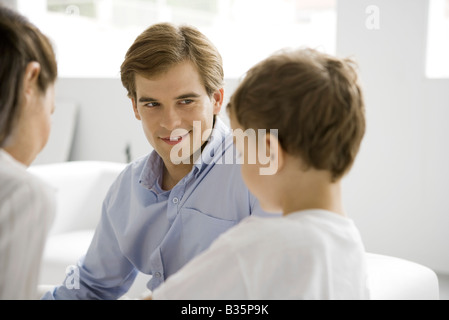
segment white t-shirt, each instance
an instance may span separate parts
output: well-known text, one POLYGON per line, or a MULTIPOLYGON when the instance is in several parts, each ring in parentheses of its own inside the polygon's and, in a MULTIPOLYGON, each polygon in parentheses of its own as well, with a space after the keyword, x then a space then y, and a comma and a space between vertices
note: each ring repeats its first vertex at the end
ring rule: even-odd
POLYGON ((222 235, 202 254, 190 261, 187 265, 153 292, 153 299, 312 299, 369 299, 369 292, 366 281, 367 275, 366 271, 365 250, 359 233, 352 220, 324 210, 307 210, 290 214, 281 218, 271 218, 249 217, 232 229, 222 235))
POLYGON ((47 186, 36 177, 27 172, 25 166, 17 161, 5 151, 0 148, 0 299, 6 299, 10 300, 17 299, 23 300, 28 299, 37 299, 37 287, 42 255, 47 235, 55 214, 55 208, 54 191, 47 186))

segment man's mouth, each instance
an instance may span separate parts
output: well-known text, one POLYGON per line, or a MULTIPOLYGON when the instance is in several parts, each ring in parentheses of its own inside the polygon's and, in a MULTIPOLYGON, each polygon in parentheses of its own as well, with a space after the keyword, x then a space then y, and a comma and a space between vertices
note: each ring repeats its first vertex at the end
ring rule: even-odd
POLYGON ((188 131, 185 135, 179 136, 173 136, 161 138, 164 142, 170 145, 175 145, 179 143, 184 139, 187 138, 190 133, 190 131, 188 131))

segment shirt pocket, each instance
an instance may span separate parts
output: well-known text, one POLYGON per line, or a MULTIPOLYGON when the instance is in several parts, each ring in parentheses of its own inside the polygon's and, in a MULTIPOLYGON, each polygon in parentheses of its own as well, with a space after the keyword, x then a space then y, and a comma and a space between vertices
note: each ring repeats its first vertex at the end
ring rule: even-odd
POLYGON ((237 224, 237 221, 220 219, 207 214, 205 214, 198 210, 190 208, 181 208, 180 213, 182 224, 182 228, 181 241, 186 261, 188 261, 209 247, 212 242, 220 235, 228 230, 237 224))

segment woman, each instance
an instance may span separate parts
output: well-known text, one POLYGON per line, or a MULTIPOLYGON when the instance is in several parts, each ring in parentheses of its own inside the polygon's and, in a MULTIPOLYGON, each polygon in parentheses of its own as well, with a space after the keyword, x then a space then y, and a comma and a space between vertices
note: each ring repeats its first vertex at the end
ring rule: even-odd
POLYGON ((21 15, 0 5, 0 183, 0 299, 37 299, 37 286, 42 254, 47 234, 55 212, 55 205, 52 192, 48 186, 30 174, 26 170, 48 141, 52 113, 54 108, 54 84, 57 77, 57 68, 54 52, 48 39, 33 25, 21 15))

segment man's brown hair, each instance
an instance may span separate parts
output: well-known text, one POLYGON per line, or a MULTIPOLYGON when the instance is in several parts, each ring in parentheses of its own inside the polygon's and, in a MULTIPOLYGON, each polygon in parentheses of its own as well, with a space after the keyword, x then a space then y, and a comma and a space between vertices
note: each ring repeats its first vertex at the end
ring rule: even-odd
POLYGON ((280 145, 288 153, 300 157, 308 167, 331 172, 333 181, 338 180, 350 169, 358 152, 365 130, 365 111, 363 98, 354 62, 348 59, 341 59, 310 49, 302 49, 291 51, 284 51, 273 55, 250 69, 243 81, 231 97, 228 109, 244 129, 277 129, 280 145))
POLYGON ((211 43, 207 37, 195 28, 190 26, 178 26, 168 23, 161 23, 151 26, 139 35, 127 52, 124 61, 121 66, 121 78, 123 86, 127 89, 129 98, 136 98, 135 75, 138 74, 148 78, 157 76, 176 64, 189 60, 195 65, 209 96, 222 87, 224 75, 221 56, 215 46, 211 43))
POLYGON ((40 32, 38 28, 32 24, 24 17, 12 10, 0 5, 0 146, 1 148, 12 132, 19 118, 22 104, 23 94, 23 84, 26 67, 31 62, 38 62, 41 67, 38 79, 38 85, 43 94, 50 84, 54 83, 57 77, 57 66, 54 52, 51 44, 48 38, 40 32))

